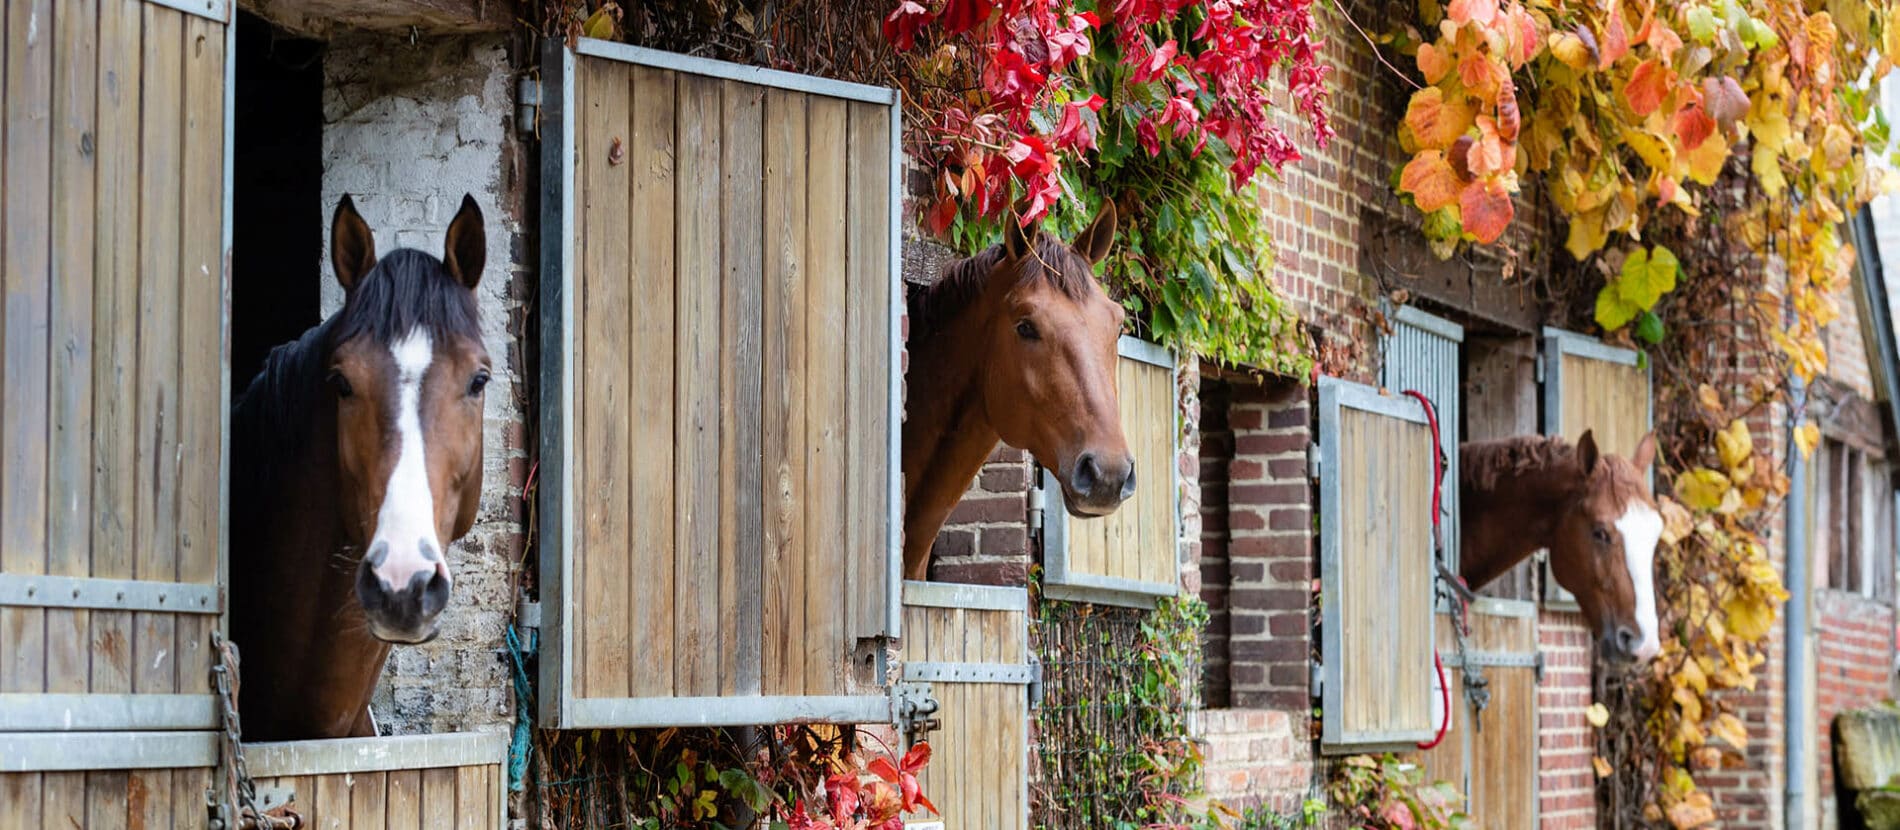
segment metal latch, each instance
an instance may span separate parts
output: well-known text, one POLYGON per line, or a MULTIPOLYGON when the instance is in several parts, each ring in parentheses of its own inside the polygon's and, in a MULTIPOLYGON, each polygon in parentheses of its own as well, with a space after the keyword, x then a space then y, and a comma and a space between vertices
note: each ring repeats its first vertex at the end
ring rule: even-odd
POLYGON ((941 728, 941 720, 936 716, 941 705, 932 694, 931 686, 927 682, 901 681, 892 686, 896 718, 910 743, 916 743, 927 733, 941 728))

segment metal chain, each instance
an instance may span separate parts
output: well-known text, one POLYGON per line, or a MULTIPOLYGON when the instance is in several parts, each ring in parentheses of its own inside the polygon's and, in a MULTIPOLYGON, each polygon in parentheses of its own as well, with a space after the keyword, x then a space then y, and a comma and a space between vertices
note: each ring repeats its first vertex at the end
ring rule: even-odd
POLYGON ((211 671, 222 712, 221 736, 223 764, 221 772, 224 782, 224 793, 206 792, 215 828, 224 827, 234 817, 236 830, 296 830, 302 825, 301 818, 293 812, 285 816, 270 816, 257 806, 255 784, 248 772, 241 737, 241 725, 237 702, 238 671, 240 663, 237 645, 225 639, 221 632, 213 631, 211 640, 218 659, 211 671))

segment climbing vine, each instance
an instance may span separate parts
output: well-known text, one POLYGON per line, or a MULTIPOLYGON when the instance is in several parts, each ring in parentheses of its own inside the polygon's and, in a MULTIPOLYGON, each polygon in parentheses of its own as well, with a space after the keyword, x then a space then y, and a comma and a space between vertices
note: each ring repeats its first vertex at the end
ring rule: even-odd
POLYGON ((920 215, 925 229, 968 251, 990 243, 1007 215, 1027 224, 1051 218, 1053 232, 1081 227, 1102 198, 1114 199, 1124 218, 1121 242, 1105 268, 1108 283, 1157 339, 1209 357, 1304 375, 1310 364, 1302 330, 1269 281, 1270 247, 1257 204, 1256 177, 1301 158, 1297 142, 1274 123, 1270 95, 1278 81, 1312 140, 1322 146, 1332 136, 1310 0, 1116 0, 899 0, 882 25, 903 61, 910 128, 906 149, 928 172, 929 197, 920 215))
MULTIPOLYGON (((1607 733, 1605 750, 1637 757, 1599 758, 1598 771, 1622 797, 1609 799, 1612 823, 1701 827, 1715 820, 1711 798, 1697 787, 1695 774, 1738 762, 1749 737, 1728 693, 1753 690, 1783 590, 1766 545, 1788 485, 1784 462, 1766 441, 1793 404, 1784 377, 1813 378, 1827 369, 1822 329, 1834 319, 1855 258, 1841 224, 1885 184, 1868 156, 1885 150, 1889 129, 1870 90, 1900 56, 1900 33, 1886 4, 1781 0, 1583 0, 1454 0, 1426 2, 1415 25, 1393 40, 1419 73, 1397 133, 1406 157, 1395 187, 1419 211, 1422 233, 1441 257, 1463 244, 1493 244, 1504 238, 1526 193, 1549 200, 1569 259, 1556 261, 1552 282, 1589 301, 1565 312, 1570 324, 1598 325, 1610 339, 1640 346, 1655 369, 1658 435, 1662 439, 1665 531, 1657 565, 1664 632, 1662 655, 1642 673, 1616 679, 1618 713, 1593 709, 1592 722, 1607 733)), ((1817 432, 1805 423, 1792 431, 1800 453, 1811 451, 1817 432)))

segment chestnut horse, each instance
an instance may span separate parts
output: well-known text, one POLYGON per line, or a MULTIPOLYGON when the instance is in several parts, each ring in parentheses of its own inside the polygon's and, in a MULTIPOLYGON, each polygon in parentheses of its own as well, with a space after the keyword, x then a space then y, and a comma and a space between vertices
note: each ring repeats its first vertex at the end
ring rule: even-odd
POLYGON ((470 530, 481 485, 483 390, 491 374, 473 291, 483 273, 485 236, 481 212, 467 195, 447 231, 444 260, 407 248, 377 259, 370 229, 345 195, 332 218, 332 258, 346 297, 342 310, 273 353, 232 411, 231 518, 232 639, 242 647, 242 714, 247 740, 281 740, 372 735, 367 706, 392 643, 421 643, 432 639, 452 586, 445 546, 470 530))
POLYGON ((1664 524, 1644 475, 1656 455, 1653 434, 1643 436, 1630 459, 1600 453, 1590 430, 1585 430, 1574 449, 1561 437, 1523 436, 1461 444, 1461 576, 1473 590, 1497 578, 1541 548, 1549 551, 1551 570, 1558 584, 1574 594, 1603 656, 1619 662, 1652 659, 1660 650, 1652 561, 1664 524))
POLYGON ((1003 243, 946 266, 943 278, 913 303, 908 384, 910 398, 903 430, 903 467, 905 483, 904 566, 906 579, 926 579, 934 537, 999 441, 1027 450, 1060 481, 1068 510, 1079 518, 1110 514, 1136 490, 1135 465, 1120 424, 1117 381, 1118 341, 1126 314, 1094 280, 1091 267, 1108 253, 1115 231, 1116 211, 1107 201, 1096 219, 1070 245, 1007 220, 1003 243))

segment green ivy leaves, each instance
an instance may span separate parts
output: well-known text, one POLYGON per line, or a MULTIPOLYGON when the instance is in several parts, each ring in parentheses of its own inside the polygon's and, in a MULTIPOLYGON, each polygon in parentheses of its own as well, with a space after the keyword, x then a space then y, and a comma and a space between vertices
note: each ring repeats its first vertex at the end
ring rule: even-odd
POLYGON ((1652 310, 1663 295, 1675 289, 1680 268, 1679 261, 1671 250, 1661 244, 1649 250, 1638 248, 1627 255, 1618 274, 1606 284, 1597 297, 1595 319, 1607 331, 1616 331, 1637 320, 1636 335, 1651 344, 1659 342, 1663 335, 1662 323, 1652 310))

